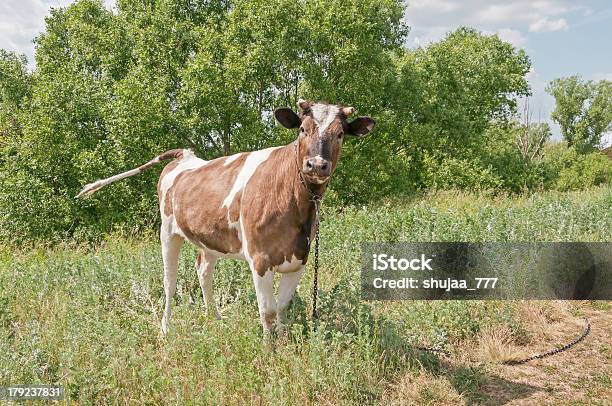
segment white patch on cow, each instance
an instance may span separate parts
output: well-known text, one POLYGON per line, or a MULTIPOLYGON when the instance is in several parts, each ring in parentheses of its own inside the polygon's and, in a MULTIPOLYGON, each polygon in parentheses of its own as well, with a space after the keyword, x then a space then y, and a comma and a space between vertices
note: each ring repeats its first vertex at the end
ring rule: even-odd
POLYGON ((280 147, 273 147, 262 150, 256 151, 249 153, 230 191, 224 200, 221 207, 229 207, 233 201, 236 194, 244 189, 250 179, 255 172, 259 165, 265 161, 275 149, 282 148, 280 147))
POLYGON ((184 234, 180 229, 176 223, 174 215, 166 216, 164 213, 164 206, 166 203, 166 192, 173 186, 177 176, 185 171, 199 168, 206 165, 209 162, 195 156, 195 155, 192 151, 185 149, 183 151, 183 155, 177 166, 162 178, 160 188, 160 210, 162 222, 162 227, 168 235, 177 234, 184 238, 186 238, 184 234))
MULTIPOLYGON (((228 224, 228 228, 231 230, 235 230, 239 231, 240 227, 239 226, 239 220, 235 222, 229 222, 228 224)), ((239 237, 240 239, 240 236, 239 237)))
POLYGON ((273 288, 274 272, 267 272, 262 276, 261 276, 251 268, 259 309, 260 317, 264 331, 270 332, 276 319, 276 300, 274 296, 273 288))
POLYGON ((224 164, 224 166, 227 166, 237 159, 242 155, 242 153, 238 153, 233 155, 232 155, 226 158, 224 164))
POLYGON ((299 269, 294 272, 286 273, 282 274, 279 284, 277 310, 277 324, 276 329, 279 331, 284 329, 285 317, 285 312, 296 290, 304 271, 304 266, 302 265, 299 269))
POLYGON ((321 137, 336 118, 340 110, 337 106, 330 105, 317 103, 312 106, 311 109, 313 117, 319 128, 319 133, 321 137))
POLYGON ((240 229, 239 236, 240 234, 241 248, 240 253, 242 254, 249 265, 251 269, 251 271, 256 273, 253 267, 253 262, 248 249, 248 243, 243 223, 240 219, 238 225, 240 229))
POLYGON ((289 260, 285 259, 283 263, 272 269, 281 273, 288 273, 293 272, 300 269, 302 267, 303 267, 302 259, 298 259, 294 254, 292 254, 292 258, 289 260))
POLYGON ((165 204, 165 196, 167 191, 172 187, 177 176, 181 173, 185 171, 199 168, 207 164, 209 162, 195 156, 193 152, 189 150, 184 150, 182 158, 174 169, 165 175, 162 179, 160 187, 161 195, 161 199, 162 205, 165 204))
POLYGON ((214 304, 213 285, 213 276, 215 265, 217 258, 209 253, 204 252, 201 263, 196 268, 200 285, 203 295, 205 306, 208 312, 212 312, 217 319, 221 319, 221 316, 215 303, 214 304))

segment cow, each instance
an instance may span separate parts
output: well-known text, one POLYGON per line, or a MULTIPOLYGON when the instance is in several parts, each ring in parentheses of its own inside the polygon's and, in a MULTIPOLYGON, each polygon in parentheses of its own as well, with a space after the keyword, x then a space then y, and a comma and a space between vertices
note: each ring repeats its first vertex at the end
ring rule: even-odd
POLYGON ((171 302, 176 288, 179 253, 184 241, 188 240, 198 248, 196 268, 206 308, 219 319, 219 312, 213 300, 213 271, 218 258, 232 258, 245 260, 250 268, 255 288, 261 322, 264 332, 283 331, 285 323, 285 312, 295 292, 304 270, 317 222, 315 205, 324 193, 337 165, 345 136, 364 136, 373 130, 376 121, 368 117, 359 117, 348 121, 355 109, 321 102, 299 100, 297 113, 289 108, 279 108, 273 113, 278 122, 287 129, 299 129, 297 139, 289 144, 250 152, 241 152, 207 161, 199 158, 189 149, 178 149, 166 151, 138 168, 86 185, 77 197, 87 196, 111 183, 140 173, 161 161, 173 159, 162 171, 157 186, 161 219, 160 235, 164 272, 165 307, 161 325, 162 334, 167 334, 171 313, 171 302), (275 273, 281 274, 277 302, 273 293, 273 281, 275 273))

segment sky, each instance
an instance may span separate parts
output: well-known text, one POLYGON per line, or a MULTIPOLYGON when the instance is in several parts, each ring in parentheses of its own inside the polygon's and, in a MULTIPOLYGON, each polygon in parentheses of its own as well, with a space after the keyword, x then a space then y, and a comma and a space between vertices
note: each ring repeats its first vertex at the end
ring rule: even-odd
MULTIPOLYGON (((404 21, 412 28, 406 42, 407 47, 425 46, 430 42, 442 39, 446 33, 462 25, 473 27, 487 34, 497 33, 502 39, 526 50, 532 61, 532 71, 527 75, 533 94, 530 105, 534 121, 548 121, 553 129, 553 138, 560 139, 559 128, 550 121, 550 113, 554 107, 554 99, 544 91, 546 84, 555 78, 577 74, 587 80, 612 79, 612 1, 602 0, 571 1, 567 0, 408 0, 404 21)), ((49 8, 69 5, 73 0, 0 0, 0 48, 26 54, 30 67, 34 67, 34 46, 31 40, 44 30, 44 17, 49 14, 49 8)), ((110 8, 114 7, 115 0, 104 0, 105 5, 110 8)), ((612 133, 606 136, 606 144, 612 143, 612 133)))

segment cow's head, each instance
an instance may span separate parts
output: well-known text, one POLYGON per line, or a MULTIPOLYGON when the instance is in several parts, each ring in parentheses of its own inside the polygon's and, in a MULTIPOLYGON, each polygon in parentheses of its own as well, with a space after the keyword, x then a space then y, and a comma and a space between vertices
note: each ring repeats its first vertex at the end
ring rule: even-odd
POLYGON ((275 111, 275 118, 287 129, 299 128, 299 135, 296 142, 297 163, 307 181, 311 183, 322 184, 327 181, 335 169, 339 158, 344 136, 363 136, 369 133, 375 126, 375 121, 368 117, 360 117, 347 121, 354 111, 353 107, 344 107, 325 103, 300 100, 298 103, 299 115, 289 108, 280 108, 275 111))

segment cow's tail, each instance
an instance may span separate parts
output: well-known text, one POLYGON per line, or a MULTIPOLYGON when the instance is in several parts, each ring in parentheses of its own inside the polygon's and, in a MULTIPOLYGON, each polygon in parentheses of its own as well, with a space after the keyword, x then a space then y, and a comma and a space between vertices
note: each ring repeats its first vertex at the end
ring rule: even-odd
POLYGON ((96 191, 109 184, 119 180, 139 174, 149 168, 162 161, 172 159, 182 158, 183 154, 186 150, 182 149, 172 149, 174 150, 169 150, 159 155, 148 162, 136 168, 113 176, 105 179, 98 180, 92 183, 87 184, 76 197, 77 198, 84 197, 92 194, 96 191))

